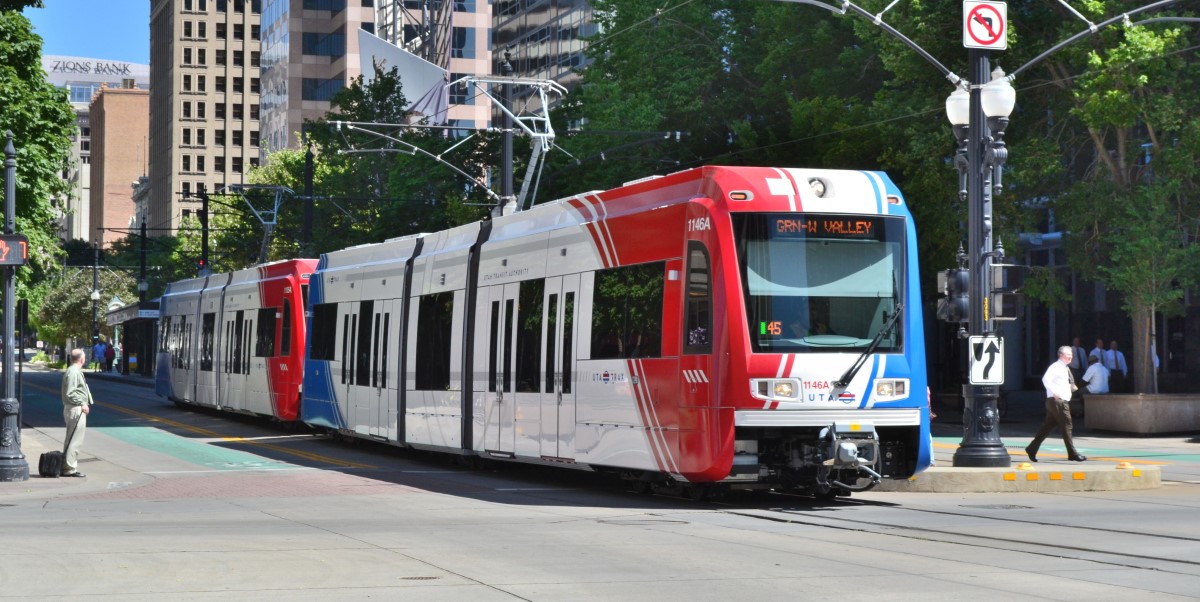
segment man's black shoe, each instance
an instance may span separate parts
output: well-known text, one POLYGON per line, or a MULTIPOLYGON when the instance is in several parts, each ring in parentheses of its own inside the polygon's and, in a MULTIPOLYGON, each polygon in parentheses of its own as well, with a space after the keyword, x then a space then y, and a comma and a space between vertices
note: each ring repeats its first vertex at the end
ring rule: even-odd
POLYGON ((1087 457, 1082 455, 1079 455, 1072 458, 1068 458, 1072 461, 1081 462, 1087 461, 1087 457))
POLYGON ((1038 462, 1035 451, 1032 451, 1027 447, 1025 451, 1029 458, 1031 462, 1038 462))
POLYGON ((64 477, 83 477, 87 476, 83 473, 79 472, 76 472, 72 473, 65 473, 60 476, 64 477))

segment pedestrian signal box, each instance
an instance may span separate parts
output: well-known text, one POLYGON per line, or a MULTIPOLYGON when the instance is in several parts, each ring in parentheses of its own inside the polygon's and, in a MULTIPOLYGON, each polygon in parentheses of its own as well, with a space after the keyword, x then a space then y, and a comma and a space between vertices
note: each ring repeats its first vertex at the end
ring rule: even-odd
POLYGON ((0 236, 0 266, 19 266, 26 265, 28 257, 28 241, 27 237, 21 234, 5 234, 0 236))

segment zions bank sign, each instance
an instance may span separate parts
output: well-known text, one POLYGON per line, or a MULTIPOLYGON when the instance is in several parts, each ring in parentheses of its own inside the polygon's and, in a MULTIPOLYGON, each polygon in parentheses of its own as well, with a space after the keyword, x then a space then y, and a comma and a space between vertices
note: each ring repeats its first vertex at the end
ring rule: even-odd
POLYGON ((65 60, 49 60, 50 73, 111 75, 128 76, 133 74, 131 63, 92 61, 65 60))

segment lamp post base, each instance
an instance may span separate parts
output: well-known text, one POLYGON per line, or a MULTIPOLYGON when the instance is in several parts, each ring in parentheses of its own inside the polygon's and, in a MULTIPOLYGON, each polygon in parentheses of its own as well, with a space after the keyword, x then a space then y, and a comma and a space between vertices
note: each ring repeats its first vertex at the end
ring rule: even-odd
POLYGON ((18 421, 19 401, 15 398, 0 399, 0 482, 25 481, 29 479, 29 468, 28 463, 20 448, 20 433, 18 421))
POLYGON ((1011 459, 1003 443, 999 437, 999 415, 997 409, 997 402, 999 395, 999 388, 995 386, 969 385, 963 385, 964 403, 963 425, 964 437, 953 457, 953 467, 998 467, 1005 468, 1011 466, 1011 459))

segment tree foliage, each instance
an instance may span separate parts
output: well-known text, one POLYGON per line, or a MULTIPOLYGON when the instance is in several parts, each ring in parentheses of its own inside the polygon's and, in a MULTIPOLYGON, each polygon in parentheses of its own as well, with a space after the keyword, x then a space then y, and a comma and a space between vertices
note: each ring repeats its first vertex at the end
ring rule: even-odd
POLYGON ((56 88, 47 81, 41 62, 41 39, 33 33, 29 20, 18 11, 26 7, 40 8, 41 1, 6 0, 0 4, 0 137, 11 130, 16 154, 16 203, 15 230, 30 239, 29 267, 17 271, 19 295, 29 298, 28 284, 42 280, 57 268, 61 255, 52 203, 69 193, 68 185, 60 176, 68 161, 72 134, 76 131, 75 117, 65 92, 56 88))
MULTIPOLYGON (((93 315, 91 295, 93 283, 93 269, 74 267, 66 269, 49 283, 49 287, 37 316, 39 338, 61 346, 69 337, 86 342, 91 340, 93 315)), ((115 297, 127 303, 137 299, 136 279, 121 270, 99 269, 96 274, 99 284, 100 298, 97 304, 96 314, 101 335, 111 340, 113 329, 106 321, 109 302, 115 297)))

